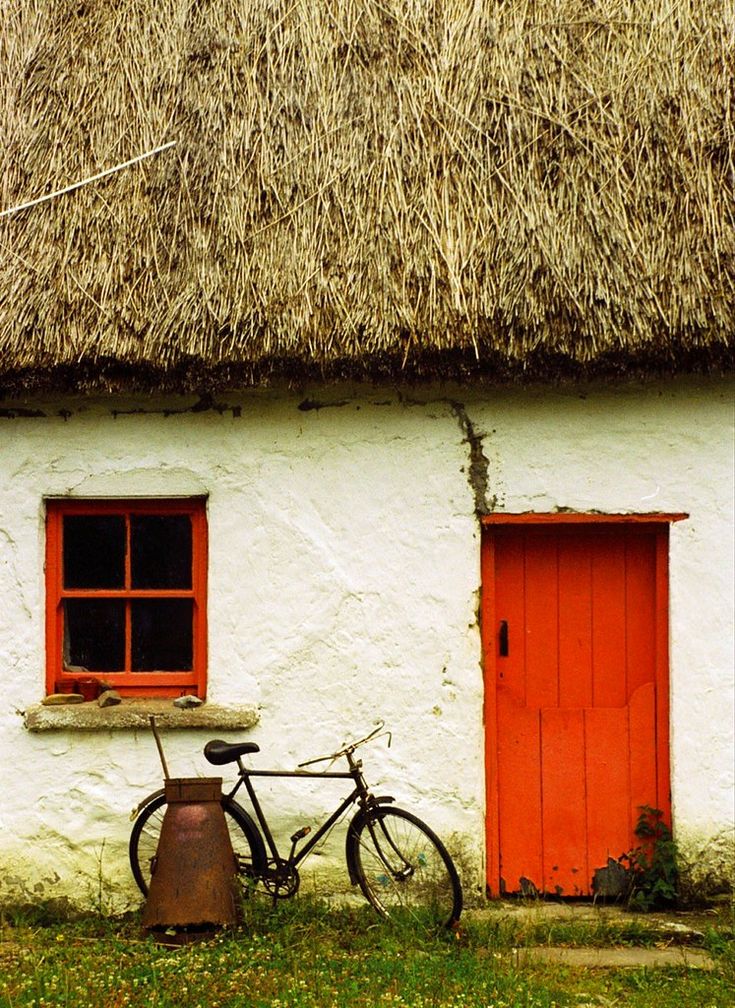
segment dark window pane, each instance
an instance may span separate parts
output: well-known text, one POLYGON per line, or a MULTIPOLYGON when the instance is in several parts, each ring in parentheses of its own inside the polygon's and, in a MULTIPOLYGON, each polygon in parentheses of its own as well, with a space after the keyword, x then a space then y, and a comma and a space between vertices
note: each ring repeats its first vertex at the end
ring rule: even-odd
POLYGON ((131 582, 134 589, 189 589, 192 585, 192 531, 190 515, 132 515, 131 520, 131 582))
POLYGON ((112 672, 125 670, 125 602, 121 600, 67 599, 64 603, 65 616, 64 629, 64 664, 67 669, 72 666, 81 667, 93 672, 112 672))
POLYGON ((66 515, 63 519, 63 582, 65 588, 81 588, 98 589, 124 588, 125 566, 125 518, 119 515, 66 515))
POLYGON ((193 601, 189 599, 147 599, 132 601, 132 671, 187 671, 192 669, 193 647, 193 601))

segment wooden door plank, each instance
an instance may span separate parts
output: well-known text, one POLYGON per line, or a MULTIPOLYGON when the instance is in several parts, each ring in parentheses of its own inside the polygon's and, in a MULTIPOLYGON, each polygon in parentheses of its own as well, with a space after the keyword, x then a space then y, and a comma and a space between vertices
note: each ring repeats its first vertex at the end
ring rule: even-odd
POLYGON ((628 710, 629 718, 630 758, 630 788, 631 818, 634 827, 643 806, 658 807, 657 778, 657 765, 655 744, 656 732, 656 693, 655 686, 652 682, 639 687, 631 697, 628 710))
POLYGON ((574 708, 590 707, 593 702, 592 659, 592 614, 591 597, 592 559, 590 538, 581 534, 575 537, 564 536, 559 543, 558 568, 558 596, 559 706, 574 708))
POLYGON ((656 630, 655 607, 655 541, 652 535, 637 535, 631 532, 626 538, 626 638, 627 695, 629 699, 640 686, 655 679, 655 650, 656 630))
POLYGON ((558 544, 555 536, 529 534, 526 539, 525 584, 526 603, 525 610, 526 686, 526 704, 533 708, 555 707, 559 698, 558 675, 558 544))
POLYGON ((525 620, 525 556, 523 535, 499 534, 495 542, 495 606, 492 626, 488 628, 494 655, 497 679, 513 697, 518 704, 526 704, 526 685, 525 664, 526 660, 524 624, 525 620), (507 624, 507 656, 500 655, 500 636, 499 632, 501 621, 507 624))
POLYGON ((602 707, 624 707, 627 696, 626 678, 625 621, 625 546, 620 537, 603 534, 595 537, 592 549, 592 602, 593 696, 592 705, 602 707))
POLYGON ((543 710, 541 714, 541 766, 544 886, 547 893, 555 893, 561 896, 576 896, 588 891, 588 868, 586 858, 585 748, 583 711, 557 708, 543 710))
POLYGON ((498 720, 498 784, 500 863, 500 891, 510 893, 541 891, 543 882, 541 810, 540 711, 518 706, 503 685, 498 690, 497 716, 498 720))
POLYGON ((657 807, 663 812, 666 823, 672 826, 671 809, 670 737, 669 632, 668 616, 669 612, 669 533, 668 526, 656 531, 656 546, 655 653, 655 676, 656 688, 655 695, 657 790, 657 807))
POLYGON ((481 597, 481 631, 483 650, 484 674, 485 778, 486 890, 489 895, 499 896, 499 830, 497 743, 498 736, 497 717, 497 675, 495 637, 497 592, 496 587, 496 539, 483 530, 481 557, 482 592, 481 597))
POLYGON ((589 870, 591 883, 596 870, 605 868, 610 858, 616 860, 633 846, 633 825, 631 816, 629 720, 627 708, 593 708, 585 711, 587 822, 586 826, 589 870))

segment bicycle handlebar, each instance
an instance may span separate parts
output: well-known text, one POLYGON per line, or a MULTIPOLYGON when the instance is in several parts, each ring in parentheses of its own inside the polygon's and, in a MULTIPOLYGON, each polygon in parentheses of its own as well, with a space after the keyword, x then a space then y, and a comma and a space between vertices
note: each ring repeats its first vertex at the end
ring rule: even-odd
POLYGON ((344 756, 350 755, 360 746, 382 734, 388 736, 388 746, 390 747, 392 737, 392 733, 389 731, 382 732, 385 725, 385 721, 379 721, 374 729, 364 737, 350 743, 343 743, 343 748, 334 753, 308 760, 298 764, 298 768, 301 768, 325 761, 334 761, 344 756))

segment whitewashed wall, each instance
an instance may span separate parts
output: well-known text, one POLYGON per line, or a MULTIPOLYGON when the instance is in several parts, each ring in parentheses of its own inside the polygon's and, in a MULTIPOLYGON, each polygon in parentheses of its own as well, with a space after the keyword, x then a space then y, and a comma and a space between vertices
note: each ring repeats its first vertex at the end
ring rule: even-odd
MULTIPOLYGON (((603 388, 473 392, 457 388, 309 390, 302 394, 220 395, 217 409, 190 412, 194 399, 160 402, 69 399, 7 404, 0 415, 0 648, 3 669, 0 708, 0 746, 4 799, 0 807, 0 899, 64 897, 123 905, 134 897, 125 860, 130 808, 161 781, 157 753, 147 733, 29 733, 21 714, 42 696, 44 673, 43 499, 48 496, 149 496, 209 494, 209 698, 213 703, 260 705, 260 724, 246 735, 263 748, 262 765, 289 767, 365 730, 382 717, 393 731, 393 746, 376 743, 365 755, 370 782, 416 810, 463 853, 469 890, 481 888, 484 778, 480 638, 477 620, 480 546, 477 504, 511 512, 565 508, 611 512, 688 511, 690 519, 671 528, 672 738, 674 822, 678 837, 701 857, 724 857, 722 836, 733 823, 733 416, 731 383, 705 379, 603 388), (44 415, 20 416, 21 407, 44 415)), ((343 792, 338 784, 329 793, 298 782, 271 789, 272 807, 294 812, 278 821, 286 831, 309 822, 343 792)), ((165 743, 172 774, 188 776, 211 772, 200 753, 206 733, 168 732, 165 743)), ((339 830, 330 850, 340 852, 343 834, 339 830)))

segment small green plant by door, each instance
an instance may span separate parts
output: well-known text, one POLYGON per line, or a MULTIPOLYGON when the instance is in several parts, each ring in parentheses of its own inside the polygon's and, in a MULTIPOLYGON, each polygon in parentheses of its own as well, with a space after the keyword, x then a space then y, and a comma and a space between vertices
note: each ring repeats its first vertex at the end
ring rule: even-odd
POLYGON ((628 873, 630 885, 629 894, 629 907, 634 910, 647 911, 661 907, 673 905, 677 901, 678 885, 677 850, 670 827, 664 822, 662 810, 642 805, 634 833, 642 841, 640 845, 620 858, 621 863, 628 873))

